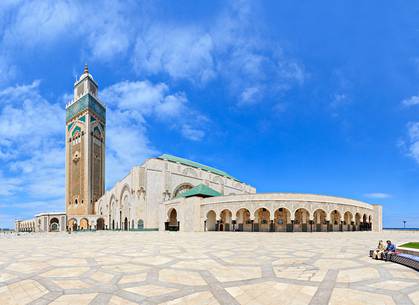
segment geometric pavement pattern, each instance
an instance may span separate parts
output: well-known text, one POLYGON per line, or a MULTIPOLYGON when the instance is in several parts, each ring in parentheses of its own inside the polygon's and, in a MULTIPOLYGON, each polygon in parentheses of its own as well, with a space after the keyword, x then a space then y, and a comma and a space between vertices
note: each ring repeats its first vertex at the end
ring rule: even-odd
POLYGON ((212 232, 191 233, 181 232, 109 232, 99 231, 72 233, 4 234, 0 236, 0 304, 110 304, 114 305, 131 304, 199 304, 207 305, 226 304, 230 305, 241 304, 255 305, 262 304, 280 304, 307 305, 328 304, 332 305, 359 304, 389 305, 398 304, 419 304, 419 272, 394 263, 373 260, 368 257, 369 249, 374 248, 379 239, 390 239, 397 244, 419 240, 419 233, 389 231, 379 232, 289 233, 212 232))

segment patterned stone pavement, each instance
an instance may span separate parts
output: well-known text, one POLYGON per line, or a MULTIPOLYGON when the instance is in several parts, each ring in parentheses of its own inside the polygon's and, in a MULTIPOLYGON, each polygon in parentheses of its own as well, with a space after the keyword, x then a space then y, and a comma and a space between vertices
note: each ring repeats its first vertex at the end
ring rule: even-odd
POLYGON ((228 304, 284 304, 307 305, 328 304, 332 305, 361 304, 391 305, 396 304, 419 304, 419 272, 393 263, 372 260, 368 256, 368 250, 376 245, 379 239, 392 239, 398 244, 408 241, 419 241, 419 233, 408 232, 286 233, 207 232, 203 233, 156 232, 81 232, 72 234, 60 233, 15 235, 7 234, 0 236, 0 304, 110 304, 114 305, 131 304, 196 304, 205 305, 228 304))

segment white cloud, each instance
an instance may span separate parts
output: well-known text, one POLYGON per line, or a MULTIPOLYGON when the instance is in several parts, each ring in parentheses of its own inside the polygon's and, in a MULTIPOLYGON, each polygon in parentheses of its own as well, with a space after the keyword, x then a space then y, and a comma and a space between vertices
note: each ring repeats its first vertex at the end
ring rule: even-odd
POLYGON ((258 100, 260 98, 257 96, 261 94, 261 88, 255 87, 248 87, 250 88, 245 88, 240 97, 241 103, 239 104, 247 104, 252 103, 258 100))
POLYGON ((171 93, 168 86, 163 83, 154 84, 148 81, 123 81, 102 90, 101 98, 107 105, 107 185, 112 186, 116 180, 120 179, 128 173, 132 166, 137 165, 145 159, 159 152, 151 144, 147 134, 147 121, 151 118, 156 118, 174 128, 179 127, 180 132, 185 138, 199 141, 205 134, 204 130, 192 127, 199 123, 205 124, 205 117, 189 109, 188 101, 186 95, 182 92, 171 93), (186 127, 185 122, 192 125, 186 127))
POLYGON ((205 83, 214 77, 213 47, 212 37, 207 33, 194 27, 175 27, 168 24, 166 25, 156 25, 147 30, 138 37, 135 48, 133 61, 136 69, 139 73, 158 74, 156 73, 165 72, 175 79, 187 79, 201 83, 205 83))
POLYGON ((419 96, 411 96, 411 97, 402 101, 402 104, 405 106, 410 106, 419 105, 419 96))
POLYGON ((405 143, 404 141, 404 146, 407 147, 407 154, 411 157, 415 159, 418 164, 419 162, 419 122, 409 122, 407 126, 408 130, 408 139, 405 143))
POLYGON ((134 2, 109 0, 111 1, 91 2, 86 2, 80 13, 90 17, 86 18, 82 18, 80 36, 86 35, 91 54, 95 58, 102 60, 109 60, 119 56, 125 55, 131 45, 138 21, 141 16, 136 16, 132 19, 134 7, 134 2), (100 5, 100 11, 98 8, 100 5))
POLYGON ((13 194, 20 189, 21 189, 22 179, 21 179, 17 177, 5 177, 1 170, 0 173, 0 196, 9 196, 13 194))
POLYGON ((125 81, 123 82, 117 83, 103 90, 101 94, 104 101, 106 101, 109 107, 117 109, 121 111, 129 111, 132 117, 138 121, 144 122, 144 117, 147 116, 154 115, 163 120, 168 118, 179 117, 181 114, 186 115, 190 112, 186 107, 187 101, 186 95, 182 92, 170 93, 169 87, 163 83, 153 84, 148 81, 125 81))
POLYGON ((17 10, 13 16, 13 21, 8 27, 4 34, 3 43, 7 45, 21 45, 32 46, 43 45, 51 42, 65 34, 72 34, 68 30, 76 23, 81 12, 78 7, 74 3, 67 1, 51 1, 33 2, 27 1, 18 6, 17 10))
POLYGON ((40 81, 35 81, 31 84, 9 87, 0 91, 0 146, 0 159, 3 159, 3 173, 0 177, 2 188, 1 195, 13 195, 25 189, 25 194, 35 197, 43 198, 63 195, 64 179, 64 130, 63 126, 64 118, 64 109, 57 104, 50 103, 41 96, 39 92, 40 81))
MULTIPOLYGON (((7 25, 0 22, 0 40, 3 51, 7 50, 9 54, 0 55, 0 71, 5 73, 6 67, 13 64, 13 54, 22 47, 29 48, 46 48, 63 41, 67 42, 73 40, 79 42, 79 48, 87 51, 86 58, 92 58, 107 61, 117 56, 123 56, 131 46, 138 22, 136 20, 137 16, 133 13, 138 5, 134 2, 105 0, 99 3, 93 2, 58 0, 47 0, 39 2, 27 1, 17 2, 13 5, 5 5, 8 17, 3 19, 7 20, 7 25), (2 65, 2 56, 5 60, 9 65, 2 65)), ((0 17, 4 16, 0 8, 0 17)), ((15 69, 11 69, 7 73, 12 73, 15 69)))
POLYGON ((261 101, 265 97, 287 89, 296 84, 303 84, 306 74, 302 65, 284 55, 283 50, 256 26, 254 8, 247 2, 239 2, 234 4, 212 21, 208 29, 203 27, 179 25, 168 23, 154 24, 139 32, 133 57, 134 65, 138 73, 154 75, 163 72, 175 80, 186 79, 201 85, 214 78, 219 78, 226 83, 232 94, 236 96, 239 105, 253 104, 261 101))
POLYGON ((386 193, 383 193, 378 192, 374 193, 370 193, 364 194, 365 197, 375 199, 386 199, 391 197, 391 195, 386 193))
POLYGON ((183 136, 193 141, 201 141, 205 134, 202 130, 189 126, 191 125, 185 124, 182 127, 181 131, 183 136))
POLYGON ((337 93, 333 95, 331 104, 330 105, 331 107, 335 109, 344 105, 350 102, 347 95, 343 93, 337 93))

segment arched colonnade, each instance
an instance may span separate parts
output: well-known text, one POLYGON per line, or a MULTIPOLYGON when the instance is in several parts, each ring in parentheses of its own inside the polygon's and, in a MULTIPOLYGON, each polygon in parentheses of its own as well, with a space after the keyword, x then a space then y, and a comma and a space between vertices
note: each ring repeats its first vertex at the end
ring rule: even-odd
POLYGON ((268 206, 260 205, 252 208, 237 206, 214 208, 204 208, 202 220, 205 231, 237 231, 260 232, 325 232, 348 231, 372 231, 372 211, 363 208, 359 208, 342 205, 321 204, 317 207, 311 208, 294 204, 292 206, 282 205, 271 205, 268 209, 268 206))

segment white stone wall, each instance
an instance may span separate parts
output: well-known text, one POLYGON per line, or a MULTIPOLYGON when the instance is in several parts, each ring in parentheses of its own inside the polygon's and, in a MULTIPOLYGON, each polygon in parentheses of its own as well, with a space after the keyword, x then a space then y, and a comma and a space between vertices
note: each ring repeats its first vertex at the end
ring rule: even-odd
POLYGON ((17 220, 15 223, 15 228, 16 232, 51 232, 51 220, 55 217, 58 221, 59 231, 66 231, 66 213, 51 212, 53 213, 43 213, 35 215, 34 219, 24 220, 17 220))
POLYGON ((330 221, 332 211, 338 211, 339 221, 345 221, 344 216, 346 212, 349 220, 354 222, 357 214, 362 218, 365 214, 369 222, 371 218, 372 228, 373 231, 382 231, 382 207, 378 205, 371 205, 363 202, 350 199, 331 196, 304 194, 274 193, 267 194, 254 194, 214 197, 202 199, 197 197, 177 199, 162 203, 160 209, 160 229, 164 229, 164 222, 168 221, 169 214, 171 209, 175 208, 178 214, 178 219, 180 222, 180 231, 204 231, 204 222, 209 212, 214 211, 216 215, 216 219, 220 220, 222 210, 229 210, 232 214, 231 220, 236 220, 238 210, 244 208, 250 211, 250 220, 255 220, 255 212, 262 207, 269 211, 270 217, 270 221, 274 219, 275 211, 281 208, 287 209, 290 213, 290 220, 295 221, 295 214, 298 209, 304 209, 308 211, 309 215, 309 220, 314 220, 314 211, 321 210, 326 213, 326 221, 330 221), (199 207, 199 213, 197 213, 197 207, 199 207))
POLYGON ((143 165, 132 168, 129 174, 120 181, 116 183, 114 187, 106 192, 95 204, 95 213, 97 218, 102 217, 107 227, 112 229, 113 222, 115 222, 115 228, 121 228, 121 219, 123 224, 126 217, 130 224, 129 229, 132 229, 132 222, 134 222, 134 228, 137 228, 138 220, 143 220, 144 224, 144 228, 149 229, 159 228, 161 223, 159 209, 160 203, 172 199, 178 187, 187 184, 193 186, 200 184, 205 184, 218 191, 224 194, 251 194, 256 192, 255 188, 243 183, 215 174, 199 169, 181 164, 155 158, 145 160, 143 165))

